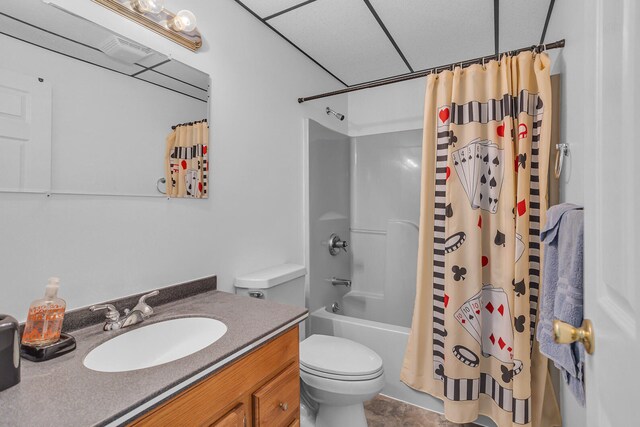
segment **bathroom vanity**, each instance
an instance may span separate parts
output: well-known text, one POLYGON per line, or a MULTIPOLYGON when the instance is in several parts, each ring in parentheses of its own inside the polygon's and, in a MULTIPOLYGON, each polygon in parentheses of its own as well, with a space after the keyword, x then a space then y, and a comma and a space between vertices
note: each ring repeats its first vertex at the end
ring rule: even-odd
POLYGON ((294 326, 280 336, 263 345, 244 357, 136 420, 130 425, 137 426, 179 425, 200 426, 240 427, 247 426, 299 426, 299 398, 298 327, 294 326))
MULTIPOLYGON (((67 313, 64 329, 77 339, 77 350, 52 360, 36 363, 23 360, 22 382, 0 393, 0 425, 22 426, 51 425, 54 419, 56 425, 99 426, 133 425, 138 426, 180 425, 207 426, 282 426, 299 425, 299 323, 309 315, 306 309, 217 291, 215 276, 193 282, 160 289, 159 295, 146 301, 153 307, 154 314, 139 324, 118 330, 104 331, 104 312, 91 312, 86 308, 67 313), (185 357, 166 363, 139 369, 116 372, 105 372, 86 368, 85 359, 92 350, 114 338, 164 321, 205 316, 226 324, 227 332, 212 344, 185 357), (56 387, 44 397, 41 390, 56 387)), ((110 302, 120 311, 135 304, 140 294, 110 302)), ((168 346, 176 343, 162 336, 146 348, 158 347, 157 340, 168 346)))

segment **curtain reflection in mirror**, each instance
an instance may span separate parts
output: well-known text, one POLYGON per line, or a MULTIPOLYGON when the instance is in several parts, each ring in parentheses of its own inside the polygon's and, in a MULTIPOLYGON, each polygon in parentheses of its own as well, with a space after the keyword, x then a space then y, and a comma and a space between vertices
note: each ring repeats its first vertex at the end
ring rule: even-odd
POLYGON ((174 126, 166 141, 165 164, 166 168, 166 193, 168 197, 177 198, 208 198, 208 175, 209 171, 208 154, 208 145, 209 127, 206 119, 198 122, 187 123, 174 126))

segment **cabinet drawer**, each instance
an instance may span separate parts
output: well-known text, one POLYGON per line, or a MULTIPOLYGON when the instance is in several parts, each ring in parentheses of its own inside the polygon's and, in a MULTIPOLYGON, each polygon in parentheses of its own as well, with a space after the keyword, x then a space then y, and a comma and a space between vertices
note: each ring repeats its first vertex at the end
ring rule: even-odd
POLYGON ((254 426, 266 426, 271 427, 288 426, 293 420, 299 416, 300 381, 298 363, 295 363, 290 365, 283 371, 262 387, 253 394, 254 426))
POLYGON ((246 413, 243 404, 239 404, 233 409, 228 413, 218 420, 212 424, 212 427, 242 427, 246 426, 246 413))

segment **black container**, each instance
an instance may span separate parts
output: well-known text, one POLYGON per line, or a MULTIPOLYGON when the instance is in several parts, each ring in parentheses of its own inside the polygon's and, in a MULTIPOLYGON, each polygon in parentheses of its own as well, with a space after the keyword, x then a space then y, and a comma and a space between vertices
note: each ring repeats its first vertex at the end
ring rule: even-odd
POLYGON ((57 342, 41 346, 21 345, 20 352, 22 357, 33 362, 40 362, 52 359, 72 351, 76 348, 76 341, 74 337, 65 333, 61 333, 60 338, 57 342))
POLYGON ((0 392, 13 386, 20 382, 20 340, 19 325, 16 319, 8 315, 0 314, 0 392))

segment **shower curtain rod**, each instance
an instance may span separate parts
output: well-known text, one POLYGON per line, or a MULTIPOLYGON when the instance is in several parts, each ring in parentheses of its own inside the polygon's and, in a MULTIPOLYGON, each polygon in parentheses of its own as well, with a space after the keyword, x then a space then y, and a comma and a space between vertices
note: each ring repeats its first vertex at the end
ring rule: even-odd
POLYGON ((386 85, 405 81, 427 76, 427 75, 432 74, 445 69, 449 69, 455 66, 460 66, 464 67, 474 64, 479 64, 489 60, 498 60, 503 54, 516 55, 525 51, 536 50, 540 52, 553 49, 565 47, 565 40, 563 39, 552 43, 536 45, 504 52, 497 54, 480 57, 470 60, 462 61, 414 72, 355 85, 342 89, 311 96, 298 98, 299 103, 327 97, 386 85))

